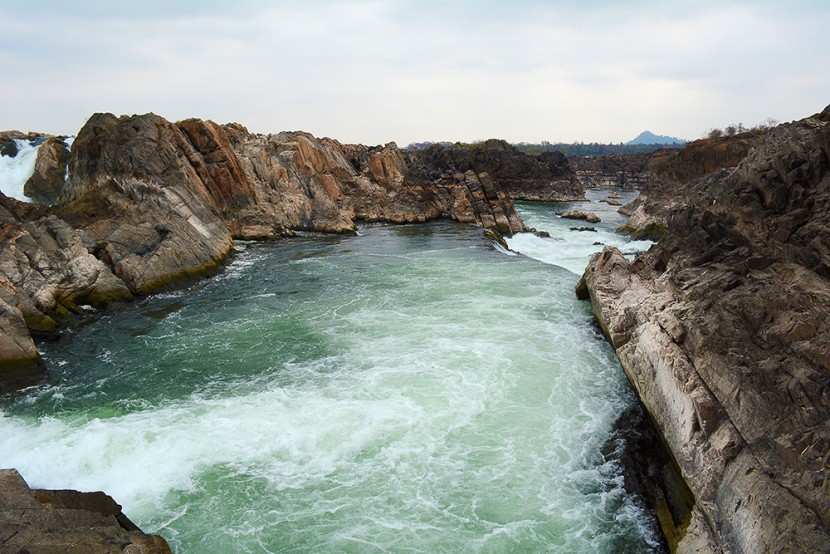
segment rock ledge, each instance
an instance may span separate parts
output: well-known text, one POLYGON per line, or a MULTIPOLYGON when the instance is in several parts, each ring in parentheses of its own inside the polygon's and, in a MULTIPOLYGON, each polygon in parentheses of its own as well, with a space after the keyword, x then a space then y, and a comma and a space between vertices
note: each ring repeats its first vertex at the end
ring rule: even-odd
POLYGON ((15 469, 0 470, 0 551, 33 554, 109 554, 120 553, 143 554, 168 554, 172 552, 167 543, 161 536, 145 534, 121 512, 121 507, 109 496, 101 492, 84 493, 72 490, 53 490, 31 489, 15 469))

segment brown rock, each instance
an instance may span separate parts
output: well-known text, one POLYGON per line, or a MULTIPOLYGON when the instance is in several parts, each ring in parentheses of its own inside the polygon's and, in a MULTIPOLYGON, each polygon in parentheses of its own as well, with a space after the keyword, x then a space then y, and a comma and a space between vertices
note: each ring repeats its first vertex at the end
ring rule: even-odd
POLYGON ((583 220, 587 221, 591 223, 596 223, 601 222, 601 218, 597 215, 591 212, 589 212, 570 210, 572 211, 562 212, 557 214, 561 217, 568 219, 583 220))
MULTIPOLYGON (((232 238, 273 238, 303 231, 354 233, 358 221, 421 222, 443 217, 476 224, 506 234, 525 230, 512 202, 488 173, 468 171, 429 179, 420 166, 412 168, 394 142, 383 147, 345 146, 332 139, 318 139, 304 132, 254 135, 238 124, 223 125, 192 119, 173 124, 153 114, 116 117, 111 114, 95 114, 76 137, 69 160, 70 175, 55 209, 17 202, 0 194, 0 278, 5 326, 0 336, 0 370, 16 383, 19 368, 42 370, 29 333, 52 333, 62 320, 88 306, 98 307, 176 286, 217 270, 232 251, 232 238)), ((44 145, 43 157, 61 144, 57 139, 44 145)))
POLYGON ((9 296, 13 297, 13 291, 9 289, 11 284, 0 281, 0 395, 5 393, 34 384, 41 380, 44 375, 44 367, 19 309, 5 301, 9 296))
POLYGON ((167 554, 172 552, 164 539, 158 535, 146 535, 122 513, 121 507, 110 497, 101 492, 86 493, 70 490, 32 490, 15 469, 0 470, 0 549, 4 552, 100 554, 127 552, 138 554, 167 554))
POLYGON ((739 164, 763 135, 754 131, 737 135, 703 139, 691 142, 679 149, 665 149, 646 155, 645 166, 640 169, 642 180, 640 195, 633 201, 619 210, 622 214, 630 216, 628 222, 619 228, 619 232, 628 233, 635 239, 658 240, 665 232, 672 213, 683 208, 690 185, 694 181, 723 170, 729 170, 739 164))
POLYGON ((647 179, 647 169, 652 153, 641 153, 639 154, 622 154, 607 156, 576 156, 568 159, 569 163, 575 174, 576 179, 586 188, 611 187, 621 187, 627 189, 639 189, 645 186, 647 179))
POLYGON ((535 157, 524 153, 502 140, 491 139, 477 144, 448 147, 436 144, 424 149, 407 151, 405 155, 408 164, 429 176, 433 180, 441 176, 472 171, 477 174, 486 173, 508 195, 515 200, 560 201, 584 200, 585 189, 576 179, 565 156, 559 152, 547 152, 535 157))
POLYGON ((74 143, 70 160, 70 174, 57 214, 75 226, 82 226, 98 246, 97 255, 111 266, 115 275, 124 281, 133 293, 145 294, 215 270, 232 251, 231 236, 224 222, 217 216, 209 190, 180 147, 185 138, 176 126, 153 114, 118 118, 109 114, 96 114, 83 126, 74 143))
POLYGON ((34 172, 24 185, 24 194, 36 202, 47 204, 55 204, 64 185, 69 155, 69 150, 62 137, 50 137, 38 148, 34 172))

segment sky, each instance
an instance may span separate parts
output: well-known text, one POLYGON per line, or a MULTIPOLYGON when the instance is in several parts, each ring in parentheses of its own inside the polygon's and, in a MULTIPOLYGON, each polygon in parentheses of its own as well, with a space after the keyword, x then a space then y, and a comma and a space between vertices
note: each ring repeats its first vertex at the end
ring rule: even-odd
POLYGON ((173 121, 193 117, 224 123, 237 121, 258 134, 300 129, 347 143, 381 144, 502 138, 512 142, 626 142, 645 130, 687 139, 700 138, 710 129, 740 122, 750 127, 769 118, 787 122, 821 111, 830 101, 830 1, 591 1, 385 0, 313 1, 117 1, 0 0, 0 128, 75 135, 92 113, 135 114, 153 112, 173 121))

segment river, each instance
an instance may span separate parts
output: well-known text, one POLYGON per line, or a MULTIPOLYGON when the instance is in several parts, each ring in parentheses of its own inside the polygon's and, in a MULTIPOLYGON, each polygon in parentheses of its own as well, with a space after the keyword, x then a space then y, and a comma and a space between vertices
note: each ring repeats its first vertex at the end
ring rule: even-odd
MULTIPOLYGON (((551 233, 551 239, 523 233, 510 239, 511 253, 497 246, 473 226, 444 222, 414 225, 362 227, 358 236, 311 236, 268 243, 239 243, 233 261, 220 275, 180 291, 156 295, 64 332, 60 340, 40 344, 52 382, 29 389, 0 411, 0 467, 16 467, 33 487, 106 490, 144 531, 162 534, 179 553, 269 552, 647 552, 657 547, 653 519, 624 489, 619 461, 603 447, 613 436, 615 420, 636 400, 611 350, 594 326, 589 304, 575 300, 573 289, 589 253, 609 242, 632 251, 647 244, 632 244, 612 231, 623 220, 609 205, 595 202, 589 205, 604 218, 597 232, 568 230, 585 224, 556 218, 552 204, 520 203, 518 208, 528 224, 551 233)), ((595 201, 609 191, 592 191, 595 201)))

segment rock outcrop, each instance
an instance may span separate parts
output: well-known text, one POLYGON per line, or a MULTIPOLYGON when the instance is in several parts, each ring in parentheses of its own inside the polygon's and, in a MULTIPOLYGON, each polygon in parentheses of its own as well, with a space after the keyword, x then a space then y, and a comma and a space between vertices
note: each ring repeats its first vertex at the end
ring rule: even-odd
POLYGON ((0 156, 4 156, 12 158, 17 156, 18 148, 15 140, 16 136, 11 132, 0 133, 0 156))
POLYGON ((508 234, 526 230, 509 197, 483 166, 448 167, 439 172, 399 150, 393 142, 381 148, 342 144, 298 131, 257 136, 238 124, 222 125, 195 119, 173 123, 153 114, 117 117, 111 114, 94 114, 74 139, 68 162, 68 181, 62 182, 66 169, 57 158, 64 141, 50 138, 41 148, 37 163, 44 170, 30 181, 55 177, 60 182, 41 198, 47 202, 57 190, 61 192, 56 206, 50 207, 17 202, 0 194, 0 320, 0 391, 29 383, 44 371, 30 334, 51 334, 65 318, 175 286, 219 269, 233 249, 233 239, 269 239, 301 232, 355 233, 357 222, 421 222, 442 218, 478 224, 488 230, 508 234))
POLYGON ((47 204, 52 204, 56 203, 65 181, 69 155, 69 149, 62 137, 48 137, 38 148, 35 165, 34 172, 24 185, 24 194, 35 202, 47 204))
POLYGON ((624 370, 663 437, 696 501, 686 521, 676 521, 680 552, 827 552, 830 548, 830 310, 830 106, 822 114, 772 129, 759 139, 738 166, 710 173, 687 184, 687 199, 673 209, 665 235, 655 247, 630 262, 613 248, 594 255, 576 291, 583 298, 590 297, 596 318, 617 353, 624 370))
POLYGON ((548 201, 584 201, 585 189, 576 178, 565 156, 560 152, 548 152, 535 156, 523 153, 503 140, 490 139, 481 143, 448 147, 436 144, 424 149, 406 151, 405 155, 408 163, 433 179, 471 171, 477 174, 485 172, 514 200, 548 201))
POLYGON ((735 167, 749 152, 764 133, 754 131, 729 137, 708 138, 690 142, 680 149, 664 149, 648 154, 646 166, 642 173, 644 182, 639 196, 632 202, 620 208, 620 213, 629 216, 629 221, 618 230, 628 234, 635 240, 642 239, 657 240, 665 233, 669 216, 672 211, 685 202, 689 184, 702 177, 723 169, 735 167))
POLYGON ((652 153, 639 153, 637 154, 622 154, 607 156, 578 156, 567 159, 578 181, 586 188, 609 187, 619 187, 627 189, 642 189, 647 183, 648 164, 652 157, 652 153))
POLYGON ((53 490, 31 489, 16 470, 0 470, 0 552, 41 554, 52 553, 85 554, 110 554, 126 552, 137 554, 168 554, 172 552, 167 543, 161 536, 145 534, 122 513, 121 508, 112 498, 101 492, 84 493, 72 490, 53 490))
POLYGON ((594 213, 590 212, 572 210, 570 211, 560 212, 556 214, 563 218, 567 219, 582 220, 586 221, 590 223, 598 223, 602 220, 599 216, 594 213))
POLYGON ((88 237, 54 215, 50 215, 45 207, 19 202, 0 194, 0 318, 4 322, 0 334, 0 392, 28 385, 42 379, 43 367, 31 336, 47 334, 55 330, 59 321, 73 314, 83 314, 87 307, 103 307, 114 302, 132 298, 132 293, 123 282, 115 277, 108 266, 91 254, 88 248, 88 237))

